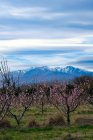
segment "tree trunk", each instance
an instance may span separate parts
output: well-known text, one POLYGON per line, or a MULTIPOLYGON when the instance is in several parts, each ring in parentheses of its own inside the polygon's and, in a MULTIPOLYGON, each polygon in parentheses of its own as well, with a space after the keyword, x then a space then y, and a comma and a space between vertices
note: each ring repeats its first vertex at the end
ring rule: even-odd
POLYGON ((44 104, 42 100, 42 116, 44 112, 44 104))
POLYGON ((67 125, 70 126, 70 111, 68 106, 67 111, 67 125))
POLYGON ((20 119, 19 121, 17 117, 15 117, 16 122, 19 127, 20 125, 20 119))
POLYGON ((17 120, 17 125, 20 126, 20 121, 17 120))

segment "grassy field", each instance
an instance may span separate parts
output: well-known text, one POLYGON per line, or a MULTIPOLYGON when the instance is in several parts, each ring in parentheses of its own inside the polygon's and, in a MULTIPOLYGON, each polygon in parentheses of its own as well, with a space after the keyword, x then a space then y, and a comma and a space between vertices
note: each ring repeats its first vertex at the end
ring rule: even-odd
POLYGON ((70 127, 64 126, 48 126, 47 123, 49 119, 50 118, 56 116, 57 116, 62 113, 56 111, 58 110, 53 107, 47 106, 43 115, 41 114, 40 109, 35 107, 31 107, 30 109, 25 115, 21 123, 20 129, 16 124, 15 121, 13 118, 7 117, 6 119, 10 121, 11 123, 12 128, 5 128, 7 129, 1 128, 0 131, 0 140, 36 140, 93 140, 93 125, 86 125, 80 126, 82 125, 76 125, 75 123, 75 119, 80 118, 93 118, 93 108, 90 106, 80 106, 71 116, 71 125, 70 127), (29 128, 28 126, 28 122, 29 124, 30 120, 34 120, 33 119, 37 121, 37 123, 41 126, 38 128, 29 128), (73 138, 70 138, 71 137, 73 138))

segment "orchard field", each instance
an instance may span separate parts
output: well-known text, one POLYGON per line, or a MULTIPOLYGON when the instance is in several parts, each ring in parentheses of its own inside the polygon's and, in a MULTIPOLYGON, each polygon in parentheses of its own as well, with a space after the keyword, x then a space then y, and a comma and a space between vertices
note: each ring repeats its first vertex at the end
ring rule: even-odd
POLYGON ((1 75, 2 77, 0 91, 0 140, 55 140, 93 140, 93 77, 85 76, 79 77, 75 79, 72 81, 65 82, 61 81, 55 81, 44 83, 23 84, 22 86, 20 83, 19 76, 18 74, 18 79, 15 79, 9 70, 7 65, 7 61, 1 63, 1 75))
MULTIPOLYGON (((91 106, 82 106, 78 107, 76 111, 71 115, 71 126, 61 125, 60 126, 56 124, 55 126, 53 123, 51 127, 49 124, 50 117, 51 118, 56 118, 59 116, 60 118, 61 113, 55 108, 52 106, 46 106, 44 110, 44 114, 42 115, 39 108, 33 107, 32 106, 29 110, 25 115, 21 123, 21 126, 19 127, 16 125, 15 120, 9 117, 6 117, 5 120, 9 120, 10 123, 11 121, 11 128, 1 128, 0 131, 0 140, 37 140, 66 140, 64 139, 71 140, 69 139, 78 140, 93 140, 93 125, 91 125, 90 119, 93 119, 93 107, 91 106), (83 125, 77 123, 74 121, 78 118, 81 119, 81 118, 89 120, 87 122, 89 124, 84 123, 83 125), (38 124, 40 126, 34 126, 34 125, 30 128, 29 126, 29 122, 35 120, 38 124)), ((66 119, 65 117, 64 119, 66 119)))

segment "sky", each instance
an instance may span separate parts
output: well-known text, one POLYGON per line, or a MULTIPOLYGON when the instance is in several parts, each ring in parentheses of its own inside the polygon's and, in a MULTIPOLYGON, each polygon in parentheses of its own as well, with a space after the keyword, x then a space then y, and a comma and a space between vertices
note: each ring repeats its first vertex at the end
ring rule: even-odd
POLYGON ((54 66, 60 67, 58 66, 64 67, 69 65, 88 70, 93 71, 93 0, 4 0, 0 0, 0 61, 5 57, 8 61, 9 67, 13 70, 23 69, 27 69, 33 66, 54 66))

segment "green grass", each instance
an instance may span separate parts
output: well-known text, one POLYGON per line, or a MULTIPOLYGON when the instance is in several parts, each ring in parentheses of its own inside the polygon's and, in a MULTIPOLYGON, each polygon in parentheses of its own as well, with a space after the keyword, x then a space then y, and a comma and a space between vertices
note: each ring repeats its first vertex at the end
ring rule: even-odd
POLYGON ((23 140, 27 139, 25 140, 31 140, 29 139, 34 140, 61 140, 66 136, 69 134, 70 134, 74 137, 76 137, 87 140, 93 140, 92 137, 93 139, 93 133, 92 135, 93 130, 93 126, 89 127, 91 126, 79 127, 73 127, 74 126, 67 128, 66 126, 65 128, 59 127, 55 127, 51 128, 53 127, 49 128, 48 127, 40 128, 24 128, 16 129, 18 128, 10 129, 2 129, 0 132, 0 140, 23 140))
MULTIPOLYGON (((72 137, 76 140, 77 140, 76 137, 79 140, 93 140, 93 126, 87 126, 89 125, 83 126, 76 126, 74 123, 75 119, 82 116, 82 117, 91 118, 93 117, 92 111, 93 108, 89 107, 82 106, 77 109, 72 115, 71 117, 72 123, 70 127, 65 126, 64 128, 63 126, 61 127, 57 126, 53 127, 46 127, 47 120, 51 117, 56 116, 54 115, 61 114, 52 106, 47 106, 43 115, 42 114, 41 115, 40 108, 39 109, 35 107, 30 108, 30 109, 25 115, 21 123, 21 124, 20 128, 18 128, 13 118, 9 117, 5 118, 7 119, 11 122, 12 128, 4 129, 0 129, 0 140, 64 140, 64 139, 67 135, 71 134, 72 137), (28 128, 27 126, 29 122, 31 119, 35 119, 40 125, 40 128, 28 128), (87 113, 84 113, 85 112, 87 113)), ((18 111, 17 113, 19 113, 18 111)))

